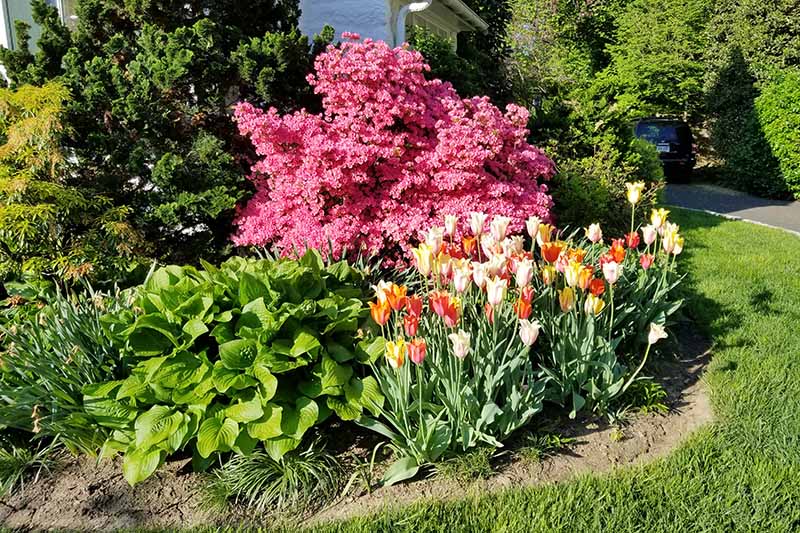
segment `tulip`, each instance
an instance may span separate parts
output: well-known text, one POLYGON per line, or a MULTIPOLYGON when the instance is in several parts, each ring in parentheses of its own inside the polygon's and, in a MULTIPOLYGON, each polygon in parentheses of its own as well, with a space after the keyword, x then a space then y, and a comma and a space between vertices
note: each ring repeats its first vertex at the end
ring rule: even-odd
POLYGON ((618 280, 621 274, 623 267, 618 263, 614 261, 610 261, 603 264, 602 268, 603 274, 607 282, 611 285, 615 284, 618 280))
POLYGON ((603 280, 598 278, 594 278, 590 283, 589 288, 591 294, 595 296, 601 296, 605 291, 605 284, 603 280))
POLYGON ((495 216, 490 225, 491 233, 495 240, 499 242, 505 239, 508 227, 512 220, 511 218, 504 216, 495 216))
POLYGON ((495 246, 496 242, 491 234, 483 234, 479 239, 479 243, 484 255, 488 257, 492 257, 495 253, 495 246))
POLYGON ((542 256, 544 260, 550 263, 554 263, 558 258, 562 251, 564 247, 564 243, 559 241, 555 242, 546 242, 542 244, 541 248, 542 256))
POLYGON ((595 243, 602 241, 603 237, 601 227, 598 223, 593 223, 586 229, 585 234, 588 240, 594 244, 595 243))
POLYGON ((559 300, 560 306, 563 312, 568 312, 574 308, 575 296, 574 292, 571 288, 567 287, 559 291, 559 300))
POLYGON ((486 284, 486 280, 488 276, 488 272, 487 265, 483 263, 473 262, 472 265, 472 273, 473 279, 475 283, 478 288, 483 289, 486 284))
POLYGON ((641 197, 641 193, 645 186, 645 182, 636 182, 634 183, 626 183, 627 193, 627 199, 630 204, 635 205, 639 202, 641 197))
POLYGON ((431 249, 433 255, 438 255, 441 249, 444 239, 444 228, 435 226, 430 228, 425 238, 425 242, 431 249))
POLYGON ((540 224, 538 230, 536 238, 537 242, 540 247, 546 242, 550 242, 554 228, 552 225, 546 224, 540 224))
POLYGON ((487 300, 491 306, 495 306, 501 303, 505 296, 508 286, 508 280, 495 276, 486 280, 487 291, 487 300))
POLYGON ((588 315, 592 315, 596 316, 602 312, 605 307, 606 303, 600 298, 594 295, 589 294, 585 301, 584 308, 584 312, 588 315))
POLYGON ((524 287, 529 285, 533 277, 533 261, 526 259, 517 263, 515 279, 517 287, 524 287))
POLYGON ((426 341, 422 338, 414 338, 407 345, 409 359, 416 365, 422 365, 426 355, 426 341))
POLYGON ((459 298, 450 298, 449 305, 445 308, 445 312, 442 318, 446 326, 451 328, 455 327, 458 323, 460 315, 460 311, 461 301, 459 298))
POLYGON ((684 244, 684 237, 680 236, 678 236, 675 240, 675 245, 673 249, 672 254, 676 256, 680 254, 682 252, 684 244))
POLYGON ((471 342, 470 334, 460 329, 457 333, 452 333, 447 337, 451 340, 453 347, 453 352, 456 357, 463 360, 470 352, 470 340, 471 342))
POLYGON ((463 263, 458 263, 453 269, 453 282, 455 290, 459 293, 465 292, 472 278, 472 274, 468 262, 464 261, 463 263))
POLYGON ((525 346, 532 346, 538 338, 541 327, 540 323, 534 320, 533 322, 526 319, 520 320, 520 327, 519 334, 522 341, 525 346))
POLYGON ((625 242, 627 247, 631 249, 636 249, 640 242, 640 240, 638 232, 631 232, 625 235, 625 242))
POLYGON ((522 253, 524 249, 524 238, 520 235, 515 235, 511 237, 510 236, 511 250, 518 254, 522 253))
POLYGON ((386 297, 392 309, 396 311, 400 311, 405 307, 407 299, 406 295, 407 289, 404 285, 402 287, 392 283, 386 293, 386 297))
POLYGON ((557 274, 556 268, 550 265, 546 265, 541 268, 542 280, 545 285, 549 285, 553 284, 556 278, 557 274))
POLYGON ((376 298, 378 302, 382 302, 387 300, 387 294, 391 289, 392 283, 382 280, 377 283, 377 285, 373 285, 370 287, 374 290, 376 298))
POLYGON ((485 263, 488 276, 503 276, 506 272, 507 259, 504 256, 494 256, 486 263, 485 263))
POLYGON ((535 294, 533 286, 526 286, 521 289, 519 298, 527 303, 531 303, 535 294))
POLYGON ((467 256, 471 256, 475 253, 477 246, 477 241, 476 237, 466 236, 462 238, 462 244, 464 252, 467 256))
POLYGON ((648 344, 652 345, 656 343, 661 339, 664 339, 668 337, 664 327, 651 322, 648 337, 648 344))
POLYGON ((406 351, 406 346, 403 339, 398 339, 395 341, 390 341, 386 342, 386 346, 385 357, 390 366, 398 370, 404 363, 406 351))
POLYGON ((445 232, 449 237, 454 237, 457 229, 458 219, 455 215, 445 215, 445 232))
POLYGON ((412 252, 416 267, 423 277, 428 277, 431 272, 434 260, 434 253, 431 247, 425 243, 421 243, 418 248, 412 249, 412 252))
POLYGON ((407 313, 414 316, 418 318, 421 316, 422 308, 422 300, 419 296, 415 295, 406 298, 406 309, 407 313))
POLYGON ((526 301, 521 294, 514 303, 513 308, 519 319, 526 319, 530 317, 532 313, 532 305, 530 301, 526 301))
POLYGON ((594 268, 590 266, 582 266, 580 272, 578 276, 578 280, 577 285, 584 291, 588 290, 593 279, 594 268))
POLYGON ((533 239, 538 236, 539 227, 542 223, 541 219, 537 216, 532 216, 527 219, 526 224, 526 228, 529 236, 533 239))
POLYGON ((443 253, 440 253, 436 264, 438 272, 437 273, 441 279, 447 281, 451 279, 452 275, 452 260, 451 256, 443 253))
POLYGON ((478 236, 482 235, 488 217, 485 213, 479 212, 472 212, 470 216, 470 227, 473 235, 478 236))
POLYGON ((644 242, 648 246, 654 242, 657 236, 657 228, 652 225, 647 225, 643 227, 642 226, 641 230, 644 242))
POLYGON ((494 324, 494 308, 491 304, 487 303, 484 306, 484 311, 486 315, 488 323, 490 324, 494 324))
POLYGON ((651 212, 651 224, 657 229, 662 227, 666 222, 670 211, 663 208, 658 209, 653 209, 651 212))
POLYGON ((571 248, 566 251, 566 256, 569 261, 575 261, 579 263, 583 262, 583 260, 586 254, 585 250, 581 248, 571 248))
POLYGON ((653 263, 655 258, 652 254, 642 254, 639 259, 640 264, 643 269, 647 270, 651 267, 653 263))
POLYGON ((406 314, 403 319, 404 331, 406 336, 411 337, 415 336, 417 332, 419 325, 419 317, 414 315, 406 314))
POLYGON ((610 248, 609 254, 613 256, 615 262, 619 263, 623 263, 626 253, 624 246, 624 239, 614 239, 610 248))
POLYGON ((392 309, 387 300, 376 302, 369 302, 371 318, 380 326, 384 326, 389 320, 391 315, 392 309))
POLYGON ((574 261, 570 261, 565 269, 564 273, 566 282, 569 287, 573 287, 577 285, 581 271, 583 267, 579 262, 574 261))
POLYGON ((429 298, 431 307, 435 314, 441 317, 445 315, 445 310, 449 304, 450 296, 446 291, 435 291, 430 294, 429 298))
POLYGON ((662 246, 665 252, 668 254, 672 253, 679 237, 679 226, 668 221, 665 225, 663 232, 662 246))

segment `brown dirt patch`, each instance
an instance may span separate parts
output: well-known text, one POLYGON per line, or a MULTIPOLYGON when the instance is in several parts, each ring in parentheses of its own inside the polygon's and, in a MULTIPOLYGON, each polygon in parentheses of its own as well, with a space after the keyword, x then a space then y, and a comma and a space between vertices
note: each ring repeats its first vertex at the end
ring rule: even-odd
MULTIPOLYGON (((556 431, 562 436, 576 438, 569 448, 541 461, 508 460, 493 477, 465 485, 452 480, 428 479, 380 489, 368 494, 344 498, 308 519, 307 523, 333 520, 407 505, 421 499, 446 499, 509 487, 520 487, 563 481, 584 473, 609 471, 617 467, 644 463, 665 455, 676 447, 693 431, 711 420, 712 412, 706 387, 701 378, 709 357, 709 342, 685 329, 679 333, 677 353, 686 355, 661 360, 650 370, 669 392, 665 403, 671 408, 668 414, 634 415, 624 428, 622 440, 611 439, 615 429, 594 418, 559 424, 556 431)), ((0 521, 6 527, 22 530, 60 529, 103 530, 140 527, 149 528, 236 524, 241 525, 266 523, 259 519, 205 512, 199 508, 201 476, 191 472, 188 459, 169 462, 151 478, 132 489, 122 477, 120 460, 98 462, 90 458, 69 459, 57 472, 25 485, 24 489, 0 501, 0 521)), ((361 455, 367 455, 372 438, 367 437, 364 445, 349 446, 348 454, 361 447, 361 455)))

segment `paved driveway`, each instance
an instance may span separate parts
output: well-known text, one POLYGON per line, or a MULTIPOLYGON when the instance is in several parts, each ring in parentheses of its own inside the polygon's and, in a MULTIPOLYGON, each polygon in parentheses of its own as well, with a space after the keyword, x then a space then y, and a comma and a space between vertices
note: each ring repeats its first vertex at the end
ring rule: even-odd
POLYGON ((756 197, 740 192, 712 185, 700 184, 668 184, 666 188, 665 200, 667 204, 686 208, 704 210, 724 215, 786 229, 800 234, 800 202, 793 202, 770 200, 756 197))

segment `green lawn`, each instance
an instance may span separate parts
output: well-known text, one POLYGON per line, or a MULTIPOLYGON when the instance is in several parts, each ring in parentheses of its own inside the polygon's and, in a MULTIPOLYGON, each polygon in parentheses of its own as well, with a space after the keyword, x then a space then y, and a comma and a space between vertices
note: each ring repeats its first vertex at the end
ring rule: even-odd
POLYGON ((800 239, 776 230, 684 211, 674 213, 674 218, 684 229, 687 242, 682 265, 689 274, 688 283, 692 298, 687 312, 714 341, 714 355, 708 374, 717 422, 698 433, 667 458, 644 467, 625 469, 610 475, 580 478, 560 485, 511 490, 455 502, 422 502, 404 510, 315 527, 315 532, 540 531, 676 532, 681 531, 800 531, 800 239))

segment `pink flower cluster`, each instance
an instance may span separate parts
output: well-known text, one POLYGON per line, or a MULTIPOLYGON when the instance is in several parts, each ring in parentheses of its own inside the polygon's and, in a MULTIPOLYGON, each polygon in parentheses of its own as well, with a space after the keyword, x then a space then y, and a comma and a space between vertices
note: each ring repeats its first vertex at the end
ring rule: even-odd
POLYGON ((405 47, 391 49, 385 42, 368 40, 329 47, 316 61, 315 72, 307 80, 322 97, 324 113, 317 115, 302 111, 282 116, 273 108, 265 112, 246 103, 238 104, 235 115, 241 133, 250 137, 261 159, 253 166, 251 178, 258 191, 237 216, 238 231, 232 238, 237 245, 274 245, 285 251, 308 246, 326 249, 330 240, 337 250, 347 245, 348 250, 399 256, 420 240, 415 228, 428 227, 449 213, 464 221, 472 210, 511 217, 510 231, 522 230, 525 218, 534 215, 549 221, 552 201, 543 182, 553 176, 554 164, 539 150, 526 142, 528 111, 510 104, 504 114, 485 98, 461 99, 449 83, 424 78, 429 68, 420 54, 405 47))

